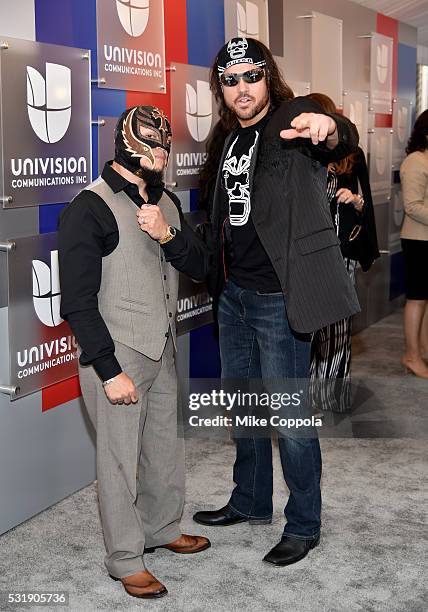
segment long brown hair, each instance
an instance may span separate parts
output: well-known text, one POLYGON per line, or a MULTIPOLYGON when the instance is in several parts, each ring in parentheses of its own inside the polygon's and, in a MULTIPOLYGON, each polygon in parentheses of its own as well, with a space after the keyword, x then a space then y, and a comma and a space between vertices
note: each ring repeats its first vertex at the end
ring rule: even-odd
POLYGON ((416 151, 425 151, 428 147, 428 142, 427 138, 428 134, 428 109, 420 114, 416 120, 416 121, 406 148, 406 153, 409 154, 416 151))
MULTIPOLYGON (((325 112, 332 114, 337 113, 337 109, 335 103, 330 97, 325 94, 317 92, 312 92, 306 96, 319 104, 325 112)), ((353 153, 338 162, 335 162, 331 164, 337 174, 348 174, 352 173, 352 170, 357 158, 356 154, 353 153)))
MULTIPOLYGON (((294 99, 294 93, 286 83, 269 49, 259 40, 247 38, 247 40, 251 40, 260 50, 266 63, 265 67, 268 91, 269 91, 270 103, 273 108, 277 108, 283 100, 294 99)), ((220 118, 226 130, 230 131, 239 124, 235 115, 225 104, 221 84, 218 75, 217 65, 220 52, 216 57, 211 68, 210 75, 210 86, 212 91, 219 106, 219 112, 220 118)))
POLYGON ((199 197, 198 204, 199 208, 207 208, 209 202, 209 198, 214 186, 224 145, 225 140, 230 131, 228 131, 220 119, 215 125, 206 143, 206 150, 207 156, 199 174, 199 197))

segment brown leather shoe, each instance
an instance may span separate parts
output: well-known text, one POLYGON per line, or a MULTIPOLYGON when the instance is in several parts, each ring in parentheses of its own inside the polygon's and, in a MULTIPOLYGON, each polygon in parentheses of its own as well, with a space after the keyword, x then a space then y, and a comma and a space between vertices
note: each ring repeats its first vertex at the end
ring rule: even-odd
POLYGON ((111 575, 109 576, 116 581, 121 581, 125 590, 129 595, 137 598, 152 599, 159 598, 165 596, 168 592, 165 586, 161 583, 147 570, 132 575, 121 578, 117 578, 111 575))
POLYGON ((178 538, 169 544, 145 549, 144 553, 152 553, 158 548, 164 548, 179 554, 192 554, 200 552, 210 548, 211 544, 208 538, 201 536, 195 536, 183 534, 178 538))

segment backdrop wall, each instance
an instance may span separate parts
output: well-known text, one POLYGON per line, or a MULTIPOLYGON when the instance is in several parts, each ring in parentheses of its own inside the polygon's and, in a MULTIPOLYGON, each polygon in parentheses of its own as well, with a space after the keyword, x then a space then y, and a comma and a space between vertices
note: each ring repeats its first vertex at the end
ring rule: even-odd
MULTIPOLYGON (((177 63, 208 67, 228 34, 238 27, 248 32, 258 28, 285 71, 285 78, 295 86, 309 89, 312 82, 342 83, 335 100, 339 107, 343 105, 347 94, 357 92, 370 110, 373 97, 373 33, 383 34, 393 41, 390 65, 384 66, 384 56, 380 53, 378 65, 392 71, 391 99, 405 99, 414 109, 416 74, 416 29, 386 17, 346 0, 271 0, 164 0, 166 65, 177 63), (336 32, 331 54, 320 66, 314 62, 319 45, 323 46, 322 29, 317 28, 321 18, 336 32), (261 18, 268 7, 266 23, 261 18), (259 22, 254 18, 258 10, 259 22)), ((9 397, 0 394, 0 534, 89 483, 95 478, 93 442, 82 405, 78 381, 74 378, 11 403, 9 397)), ((91 50, 91 78, 97 80, 97 45, 96 0, 4 0, 0 5, 0 35, 87 49, 91 50)), ((358 274, 358 288, 363 309, 356 319, 356 329, 362 329, 391 311, 402 293, 402 258, 396 239, 397 228, 392 221, 400 218, 400 199, 398 183, 399 154, 394 167, 386 170, 387 189, 377 195, 376 213, 383 256, 368 275, 358 274), (395 247, 390 250, 395 235, 395 247)), ((215 377, 219 372, 218 349, 212 326, 205 326, 180 338, 179 372, 183 377, 192 376, 215 377)), ((65 203, 47 204, 41 202, 38 207, 0 210, 0 240, 56 231, 58 215, 65 203)), ((148 93, 100 88, 94 83, 92 87, 92 118, 116 117, 128 106, 136 104, 155 104, 171 115, 171 82, 167 73, 167 93, 148 93)), ((0 384, 8 384, 7 349, 9 340, 7 328, 8 296, 6 257, 0 252, 0 384)), ((385 113, 368 110, 367 118, 369 163, 381 156, 376 138, 389 135, 393 125, 392 105, 385 113)), ((98 125, 92 126, 92 176, 98 175, 98 125)), ((178 192, 185 211, 196 208, 197 191, 178 192)), ((392 136, 381 141, 392 148, 392 136)))

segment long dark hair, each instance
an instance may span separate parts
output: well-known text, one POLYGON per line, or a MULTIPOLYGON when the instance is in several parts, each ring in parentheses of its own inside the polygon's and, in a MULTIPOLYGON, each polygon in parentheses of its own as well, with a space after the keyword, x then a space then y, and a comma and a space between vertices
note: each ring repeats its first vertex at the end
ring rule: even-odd
POLYGON ((199 208, 204 209, 209 208, 209 199, 213 190, 219 167, 219 164, 223 150, 225 140, 230 131, 226 128, 220 119, 215 125, 206 143, 206 150, 207 156, 199 174, 199 195, 198 204, 199 208))
MULTIPOLYGON (((318 103, 326 113, 332 114, 337 113, 336 103, 329 97, 325 94, 317 92, 312 92, 306 96, 318 103)), ((335 162, 331 164, 337 174, 351 174, 353 167, 357 160, 357 153, 353 153, 338 162, 335 162)))
MULTIPOLYGON (((294 98, 294 93, 286 83, 269 49, 261 42, 255 39, 246 38, 257 45, 263 56, 266 63, 265 69, 267 73, 267 83, 271 106, 276 109, 282 101, 294 98)), ((235 115, 225 104, 217 69, 219 53, 215 59, 210 72, 210 86, 212 91, 219 106, 219 115, 225 129, 231 131, 239 124, 235 115)))
POLYGON ((416 151, 425 151, 428 147, 428 142, 427 138, 428 134, 428 109, 420 114, 416 120, 415 124, 406 148, 406 153, 409 154, 416 151))

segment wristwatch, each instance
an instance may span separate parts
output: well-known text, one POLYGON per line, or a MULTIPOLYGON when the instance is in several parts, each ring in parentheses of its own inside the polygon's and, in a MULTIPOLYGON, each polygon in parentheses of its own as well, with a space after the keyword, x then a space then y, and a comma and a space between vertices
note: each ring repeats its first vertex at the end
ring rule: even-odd
POLYGON ((163 238, 158 241, 160 245, 166 244, 168 242, 173 239, 176 235, 177 229, 172 226, 168 225, 168 229, 166 234, 163 238))
POLYGON ((111 378, 102 382, 102 386, 104 387, 111 383, 112 382, 114 382, 115 378, 114 376, 113 378, 111 378))

